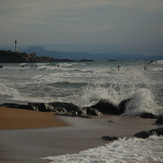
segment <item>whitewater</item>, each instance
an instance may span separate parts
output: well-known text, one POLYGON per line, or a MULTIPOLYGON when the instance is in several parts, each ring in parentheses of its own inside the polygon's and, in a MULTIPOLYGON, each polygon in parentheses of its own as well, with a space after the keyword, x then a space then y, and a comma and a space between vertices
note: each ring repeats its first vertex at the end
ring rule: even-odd
POLYGON ((56 156, 55 157, 51 156, 43 158, 42 159, 48 160, 52 163, 103 163, 162 163, 163 161, 163 137, 158 137, 154 135, 145 140, 136 138, 131 138, 129 139, 123 138, 117 141, 115 141, 107 145, 96 148, 86 150, 81 152, 77 154, 71 154, 56 156))
MULTIPOLYGON (((156 115, 163 115, 163 60, 151 62, 147 61, 105 61, 83 62, 53 63, 18 63, 2 64, 3 68, 0 71, 1 78, 0 79, 0 99, 4 99, 8 102, 26 103, 29 102, 56 102, 56 101, 73 103, 81 107, 95 105, 99 100, 104 99, 108 100, 117 106, 124 99, 133 98, 128 104, 124 115, 138 115, 145 112, 152 113, 156 115), (118 65, 121 68, 118 70, 118 65)), ((101 147, 96 148, 83 151, 77 154, 56 156, 54 157, 50 157, 43 158, 54 162, 74 162, 93 163, 97 162, 101 163, 105 162, 122 163, 129 162, 134 163, 141 162, 139 163, 148 162, 163 162, 163 137, 159 137, 155 134, 147 139, 129 138, 130 139, 123 138, 119 140, 101 147)))
POLYGON ((64 102, 70 102, 82 107, 86 106, 90 106, 97 103, 99 100, 104 99, 108 100, 116 105, 118 105, 121 101, 129 98, 133 99, 126 110, 126 114, 134 115, 143 112, 150 112, 157 115, 162 114, 163 98, 162 100, 163 92, 163 61, 159 60, 150 64, 144 61, 130 62, 132 61, 114 61, 110 62, 106 61, 62 63, 27 63, 3 64, 3 67, 0 71, 1 78, 0 79, 0 95, 4 97, 9 101, 34 102, 53 102, 57 101, 64 102), (119 65, 121 70, 116 69, 119 65))

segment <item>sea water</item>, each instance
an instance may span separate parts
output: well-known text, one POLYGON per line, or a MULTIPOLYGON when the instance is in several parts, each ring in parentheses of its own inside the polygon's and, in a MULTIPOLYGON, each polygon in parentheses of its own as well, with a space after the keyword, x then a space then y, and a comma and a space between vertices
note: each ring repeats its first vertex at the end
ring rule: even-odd
POLYGON ((97 103, 100 99, 105 99, 117 105, 123 100, 130 98, 132 98, 131 102, 128 105, 125 114, 135 115, 144 112, 148 112, 159 115, 159 114, 163 114, 163 66, 163 59, 149 64, 148 62, 142 61, 133 62, 129 61, 106 61, 84 62, 55 63, 26 63, 2 64, 3 68, 0 71, 0 95, 6 97, 9 102, 19 101, 30 102, 54 102, 58 101, 63 102, 70 102, 82 107, 86 106, 90 106, 97 103), (121 66, 118 72, 117 66, 121 66))
MULTIPOLYGON (((114 104, 117 105, 123 100, 131 98, 133 99, 128 103, 127 108, 124 114, 129 115, 134 115, 146 112, 152 113, 158 115, 163 115, 163 60, 159 60, 151 63, 146 61, 105 61, 83 62, 52 63, 21 63, 2 64, 3 68, 0 71, 0 97, 6 98, 7 102, 12 102, 16 101, 21 102, 54 102, 58 101, 63 102, 71 102, 81 107, 90 106, 97 103, 99 100, 104 99, 108 100, 114 104), (118 70, 118 65, 121 68, 118 70)), ((108 162, 112 162, 116 163, 121 162, 163 162, 163 137, 153 136, 144 140, 135 138, 131 138, 127 140, 121 139, 105 146, 80 152, 79 154, 58 156, 56 157, 49 157, 45 158, 53 161, 54 162, 81 162, 85 163, 90 162, 101 162, 99 163, 108 162), (131 150, 135 152, 130 153, 131 150)))
POLYGON ((163 161, 163 137, 157 137, 156 135, 152 135, 154 136, 151 136, 147 139, 131 138, 129 139, 123 138, 117 141, 115 141, 107 145, 96 148, 90 149, 83 151, 82 151, 77 154, 71 154, 56 156, 55 157, 51 156, 43 158, 42 159, 48 160, 52 163, 162 163, 163 161))

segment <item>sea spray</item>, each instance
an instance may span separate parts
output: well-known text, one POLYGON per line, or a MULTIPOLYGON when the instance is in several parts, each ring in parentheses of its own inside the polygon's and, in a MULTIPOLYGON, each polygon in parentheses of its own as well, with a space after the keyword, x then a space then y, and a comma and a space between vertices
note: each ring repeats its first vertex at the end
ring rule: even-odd
POLYGON ((110 101, 117 105, 123 100, 129 98, 131 98, 134 93, 140 88, 146 84, 150 83, 149 82, 148 78, 139 71, 132 68, 132 67, 127 70, 125 68, 120 72, 115 73, 104 78, 106 79, 100 78, 93 83, 88 85, 84 87, 83 86, 79 95, 80 97, 79 105, 87 104, 88 105, 98 101, 102 99, 105 99, 110 101), (98 84, 97 82, 98 80, 98 84))
POLYGON ((160 114, 160 110, 159 106, 155 103, 155 100, 153 95, 151 91, 147 89, 141 88, 142 89, 138 89, 131 97, 131 99, 128 103, 126 107, 126 109, 125 114, 130 115, 138 115, 142 113, 153 113, 154 115, 158 115, 160 114))

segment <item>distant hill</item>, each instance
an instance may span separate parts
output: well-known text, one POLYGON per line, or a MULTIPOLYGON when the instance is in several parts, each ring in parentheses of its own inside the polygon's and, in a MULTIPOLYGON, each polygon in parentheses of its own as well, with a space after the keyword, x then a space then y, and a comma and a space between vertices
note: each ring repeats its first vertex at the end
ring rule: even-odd
POLYGON ((74 60, 78 60, 85 59, 92 60, 93 55, 92 57, 89 53, 83 52, 67 52, 55 51, 45 50, 44 48, 37 46, 31 46, 27 49, 23 50, 24 51, 27 53, 29 53, 36 52, 38 56, 48 56, 60 59, 66 59, 68 58, 74 60))
POLYGON ((79 52, 67 52, 55 51, 45 50, 44 48, 37 46, 30 46, 28 49, 24 50, 27 54, 28 53, 36 52, 38 56, 48 56, 56 58, 63 59, 68 58, 74 60, 80 60, 84 59, 89 60, 159 60, 163 59, 163 55, 153 56, 145 56, 141 54, 134 54, 136 55, 130 54, 125 54, 121 52, 117 52, 103 53, 93 54, 95 53, 79 52))

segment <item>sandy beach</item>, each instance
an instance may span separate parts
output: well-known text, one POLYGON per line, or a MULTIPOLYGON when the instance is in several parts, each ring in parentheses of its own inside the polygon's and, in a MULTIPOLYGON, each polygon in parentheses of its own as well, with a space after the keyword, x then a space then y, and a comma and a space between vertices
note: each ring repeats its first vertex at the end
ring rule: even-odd
POLYGON ((12 162, 21 163, 43 163, 48 162, 39 158, 44 157, 65 154, 77 153, 79 151, 104 145, 109 142, 107 142, 100 137, 105 136, 130 137, 139 131, 152 129, 159 127, 155 125, 155 119, 144 119, 135 117, 127 116, 107 116, 86 118, 66 116, 60 115, 54 115, 54 113, 50 112, 49 113, 33 111, 17 109, 5 108, 0 107, 0 163, 8 163, 12 162))
POLYGON ((23 129, 38 128, 53 127, 62 126, 66 126, 67 124, 65 123, 55 116, 54 117, 54 113, 50 112, 45 112, 47 113, 41 112, 33 111, 21 109, 17 109, 0 107, 0 128, 1 130, 16 129, 23 129))

